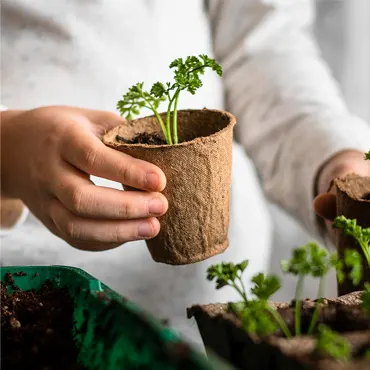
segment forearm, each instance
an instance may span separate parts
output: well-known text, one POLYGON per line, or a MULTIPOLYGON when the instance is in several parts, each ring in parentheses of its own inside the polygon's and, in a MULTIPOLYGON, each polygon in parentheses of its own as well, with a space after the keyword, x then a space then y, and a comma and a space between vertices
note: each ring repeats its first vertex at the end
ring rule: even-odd
POLYGON ((0 174, 1 188, 1 199, 16 199, 18 196, 12 184, 12 179, 14 176, 13 160, 15 155, 17 155, 17 145, 21 145, 23 144, 17 141, 17 128, 14 123, 13 125, 14 119, 22 112, 17 110, 9 110, 0 112, 0 124, 1 152, 1 170, 0 174))

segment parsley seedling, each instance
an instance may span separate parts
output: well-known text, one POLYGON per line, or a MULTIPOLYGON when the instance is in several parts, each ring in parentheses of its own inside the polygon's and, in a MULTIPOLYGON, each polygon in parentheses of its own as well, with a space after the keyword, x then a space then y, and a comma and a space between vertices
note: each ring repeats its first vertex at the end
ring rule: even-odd
POLYGON ((346 266, 351 268, 349 273, 349 277, 352 281, 353 285, 355 285, 356 286, 360 284, 362 277, 363 273, 362 258, 360 254, 355 250, 345 250, 344 257, 344 262, 346 266))
POLYGON ((268 304, 268 301, 272 295, 276 293, 281 287, 280 281, 278 277, 274 275, 270 276, 266 276, 262 273, 259 273, 253 277, 252 277, 251 281, 253 284, 251 291, 258 300, 252 301, 260 305, 263 312, 267 319, 267 316, 271 322, 271 317, 276 322, 274 331, 271 324, 271 331, 265 334, 270 334, 275 331, 277 327, 276 324, 281 328, 286 337, 291 338, 291 334, 289 330, 281 316, 277 311, 268 304))
POLYGON ((230 286, 234 288, 238 292, 242 298, 244 302, 248 301, 246 292, 242 277, 244 271, 248 266, 249 262, 250 261, 246 260, 238 264, 228 263, 223 262, 220 264, 210 266, 207 271, 207 280, 211 281, 216 278, 216 289, 219 289, 225 286, 230 286))
POLYGON ((291 259, 287 261, 282 261, 282 269, 285 273, 289 273, 298 277, 295 299, 295 335, 301 335, 301 324, 300 320, 301 314, 301 305, 303 284, 305 276, 310 276, 314 278, 319 278, 319 285, 317 297, 317 304, 313 313, 307 334, 312 334, 315 329, 317 323, 320 305, 322 302, 324 294, 325 280, 326 276, 332 268, 336 269, 338 281, 343 281, 345 276, 343 270, 346 265, 349 269, 349 276, 354 285, 358 285, 362 278, 362 266, 360 254, 356 251, 346 249, 343 260, 338 257, 337 253, 333 253, 329 254, 325 249, 318 246, 318 244, 312 242, 292 250, 294 251, 291 259))
POLYGON ((229 304, 229 308, 235 312, 241 320, 243 328, 250 333, 255 333, 261 335, 267 335, 273 333, 280 327, 286 337, 291 338, 291 334, 283 319, 277 311, 268 304, 269 298, 280 289, 280 282, 277 276, 265 276, 262 272, 256 275, 251 279, 252 285, 251 292, 255 298, 251 299, 248 298, 242 278, 242 274, 248 265, 248 261, 246 260, 239 264, 227 263, 223 263, 211 266, 207 271, 207 279, 211 281, 216 279, 216 290, 225 286, 229 286, 235 289, 242 298, 242 302, 229 304))
POLYGON ((303 285, 305 277, 310 276, 316 278, 320 278, 318 294, 318 303, 312 318, 308 333, 311 334, 316 324, 318 315, 319 304, 321 303, 324 293, 325 277, 329 271, 333 266, 333 257, 328 255, 327 251, 316 244, 312 242, 300 247, 294 249, 293 254, 291 259, 287 261, 282 261, 282 269, 285 273, 289 273, 298 277, 298 281, 296 286, 295 303, 295 335, 301 335, 301 306, 303 285))
POLYGON ((357 225, 357 221, 355 219, 351 220, 343 216, 339 216, 335 218, 333 224, 333 228, 342 229, 345 235, 353 237, 360 245, 366 260, 370 267, 370 228, 363 228, 359 225, 357 225))
POLYGON ((320 353, 328 355, 338 360, 349 360, 351 357, 351 345, 347 339, 337 334, 326 326, 321 324, 318 329, 319 332, 316 343, 316 350, 320 353))
POLYGON ((205 70, 209 68, 214 71, 220 76, 222 76, 222 67, 213 59, 204 54, 197 56, 189 56, 185 59, 179 58, 173 61, 168 67, 174 70, 174 82, 166 82, 168 83, 157 82, 152 86, 149 92, 144 90, 143 83, 138 83, 130 88, 128 91, 117 104, 117 108, 122 116, 130 120, 134 116, 139 114, 142 108, 150 109, 155 115, 159 123, 165 137, 167 144, 178 144, 177 113, 179 98, 181 91, 185 90, 194 95, 199 88, 203 86, 200 76, 204 74, 205 70), (159 104, 167 100, 168 103, 166 117, 166 122, 164 122, 158 111, 159 104), (172 125, 171 122, 171 112, 172 114, 172 125))
POLYGON ((355 250, 348 250, 348 249, 344 251, 344 258, 340 259, 336 253, 332 254, 332 263, 334 268, 336 269, 337 279, 339 283, 343 282, 345 278, 344 268, 345 266, 349 268, 349 272, 348 276, 352 282, 356 286, 361 282, 363 271, 362 262, 362 258, 360 254, 355 250))

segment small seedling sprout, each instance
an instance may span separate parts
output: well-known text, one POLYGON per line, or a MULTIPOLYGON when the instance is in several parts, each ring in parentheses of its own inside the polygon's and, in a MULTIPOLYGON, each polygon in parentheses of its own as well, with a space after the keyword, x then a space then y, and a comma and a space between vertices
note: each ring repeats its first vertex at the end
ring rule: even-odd
POLYGON ((348 219, 343 215, 335 218, 333 224, 333 228, 342 229, 345 235, 353 237, 357 241, 361 248, 367 262, 368 266, 370 266, 370 228, 363 228, 357 224, 357 220, 353 219, 348 219))
POLYGON ((329 255, 325 249, 319 247, 317 243, 312 242, 292 250, 294 251, 291 259, 287 261, 282 261, 282 269, 285 273, 289 273, 298 277, 298 281, 296 286, 295 303, 295 335, 301 335, 301 308, 303 284, 305 277, 310 276, 320 279, 317 299, 318 297, 318 302, 310 324, 308 334, 312 333, 316 325, 318 313, 318 308, 323 298, 325 282, 325 277, 332 267, 336 260, 334 257, 329 255))
POLYGON ((280 289, 280 282, 277 276, 266 276, 262 273, 256 274, 251 280, 253 285, 251 289, 254 298, 249 299, 243 282, 242 275, 248 264, 248 259, 238 264, 228 263, 223 263, 211 266, 207 272, 207 278, 209 281, 216 280, 216 290, 226 286, 230 286, 236 290, 242 298, 242 302, 229 305, 230 309, 237 313, 241 320, 245 330, 250 333, 256 333, 262 335, 267 335, 275 332, 279 326, 287 338, 291 338, 291 334, 283 319, 277 311, 268 304, 268 299, 276 292, 280 289))
POLYGON ((181 91, 185 90, 194 95, 199 88, 203 86, 200 76, 204 74, 207 68, 213 70, 217 75, 222 76, 222 68, 215 60, 203 54, 198 56, 189 56, 185 59, 179 58, 173 61, 168 67, 174 70, 174 82, 166 82, 168 83, 157 82, 151 86, 150 91, 145 91, 143 82, 138 83, 130 88, 128 91, 117 104, 117 108, 122 116, 130 120, 136 115, 140 114, 141 108, 146 108, 152 111, 156 117, 165 137, 167 144, 178 144, 178 130, 177 126, 178 120, 177 114, 179 98, 181 91), (164 100, 168 102, 166 117, 165 123, 158 111, 159 106, 164 100))

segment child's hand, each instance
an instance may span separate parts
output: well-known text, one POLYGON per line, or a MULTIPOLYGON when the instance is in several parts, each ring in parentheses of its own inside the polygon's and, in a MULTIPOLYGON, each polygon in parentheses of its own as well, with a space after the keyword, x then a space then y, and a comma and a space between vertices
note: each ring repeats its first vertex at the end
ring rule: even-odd
POLYGON ((332 228, 332 222, 337 215, 336 206, 336 198, 334 185, 329 189, 330 184, 333 179, 339 177, 343 177, 351 173, 356 173, 362 176, 370 176, 370 162, 364 160, 364 153, 355 151, 347 151, 337 155, 326 164, 322 170, 318 180, 318 188, 319 194, 314 201, 314 207, 317 214, 326 220, 325 222, 329 236, 335 241, 335 232, 332 228))
POLYGON ((9 111, 1 113, 1 169, 2 195, 14 198, 20 198, 51 232, 64 239, 71 245, 77 248, 87 250, 104 250, 114 248, 127 241, 150 238, 158 234, 160 226, 155 216, 159 216, 167 212, 168 204, 166 198, 160 193, 166 185, 165 175, 159 168, 149 163, 136 159, 107 147, 101 141, 102 135, 108 130, 121 124, 124 120, 118 115, 108 112, 66 107, 47 107, 26 111, 9 111), (89 174, 122 183, 147 192, 128 192, 95 186, 89 178, 89 174))

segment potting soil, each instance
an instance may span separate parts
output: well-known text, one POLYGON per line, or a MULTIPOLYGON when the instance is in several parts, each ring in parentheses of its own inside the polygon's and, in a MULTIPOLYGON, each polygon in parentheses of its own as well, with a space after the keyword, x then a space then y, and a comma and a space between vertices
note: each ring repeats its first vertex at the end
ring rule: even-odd
POLYGON ((84 370, 77 363, 78 350, 75 345, 72 332, 73 324, 73 302, 65 290, 54 287, 50 281, 46 281, 40 291, 21 291, 14 283, 12 275, 8 272, 5 282, 1 282, 1 369, 6 370, 19 370, 23 369, 32 370, 84 370), (8 292, 10 286, 15 289, 13 293, 8 292))

